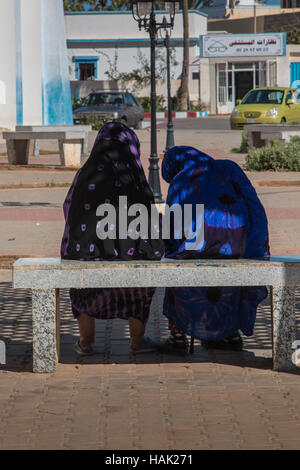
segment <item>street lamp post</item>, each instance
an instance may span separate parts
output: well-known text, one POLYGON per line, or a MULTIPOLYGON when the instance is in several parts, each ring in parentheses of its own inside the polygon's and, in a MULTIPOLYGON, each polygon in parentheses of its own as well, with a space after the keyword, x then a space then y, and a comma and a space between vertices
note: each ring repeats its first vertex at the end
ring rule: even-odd
POLYGON ((172 114, 171 93, 171 85, 170 62, 170 37, 168 29, 165 29, 164 32, 165 36, 164 37, 164 44, 166 48, 167 58, 167 99, 168 117, 167 132, 166 147, 166 151, 171 148, 175 146, 174 135, 174 130, 172 118, 172 114))
POLYGON ((151 151, 149 159, 149 184, 151 185, 154 195, 155 203, 163 203, 160 184, 159 165, 158 166, 159 159, 157 153, 157 140, 156 117, 156 88, 155 65, 155 51, 156 39, 159 29, 173 28, 175 15, 179 3, 173 0, 164 3, 169 16, 168 21, 164 15, 162 22, 157 22, 155 12, 155 1, 135 0, 130 0, 133 18, 138 22, 139 30, 143 29, 149 33, 150 37, 150 43, 151 57, 150 61, 151 67, 151 141, 151 151))

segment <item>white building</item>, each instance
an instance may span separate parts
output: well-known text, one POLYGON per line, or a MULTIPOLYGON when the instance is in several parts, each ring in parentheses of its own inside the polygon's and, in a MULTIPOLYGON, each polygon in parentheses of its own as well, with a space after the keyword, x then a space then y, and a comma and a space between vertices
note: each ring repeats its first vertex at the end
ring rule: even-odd
MULTIPOLYGON (((3 65, 0 70, 0 126, 13 128, 16 124, 63 124, 72 119, 70 106, 69 83, 70 78, 75 96, 85 96, 94 89, 110 88, 117 83, 108 80, 107 72, 113 64, 119 72, 128 72, 140 67, 137 59, 139 52, 146 58, 150 59, 150 41, 148 33, 139 29, 130 12, 75 12, 63 14, 61 0, 0 0, 0 58, 3 65)), ((201 44, 205 37, 217 42, 227 36, 230 44, 245 40, 245 35, 208 33, 207 14, 197 11, 189 11, 190 52, 190 99, 196 102, 200 98, 211 113, 229 113, 246 89, 259 86, 290 86, 292 81, 300 84, 300 57, 297 46, 285 46, 285 35, 277 33, 273 38, 277 45, 268 50, 252 50, 232 53, 231 45, 226 53, 211 49, 204 54, 201 44)), ((179 87, 183 55, 183 16, 179 12, 175 17, 175 24, 171 36, 171 44, 174 49, 177 66, 173 67, 172 96, 179 87)), ((250 34, 247 42, 254 41, 258 49, 258 42, 271 37, 273 33, 260 35, 250 34)), ((166 95, 166 83, 158 82, 157 94, 166 95)), ((249 4, 254 0, 240 0, 240 12, 249 4)), ((140 96, 149 96, 149 87, 139 92, 140 96)), ((157 21, 163 20, 164 12, 157 12, 157 21)), ((158 35, 157 45, 162 47, 162 39, 158 35)), ((224 3, 227 9, 229 0, 224 3)), ((216 0, 221 7, 221 0, 216 0)))
MULTIPOLYGON (((226 114, 231 112, 237 99, 241 99, 249 89, 261 86, 290 86, 291 76, 297 77, 300 71, 299 64, 290 65, 291 61, 298 62, 299 58, 295 59, 296 52, 289 53, 291 46, 286 46, 285 33, 242 34, 230 34, 223 32, 207 32, 207 15, 197 11, 189 11, 190 52, 190 78, 189 85, 191 101, 197 102, 199 98, 212 114, 226 114), (204 40, 214 44, 223 43, 223 52, 214 47, 202 48, 204 40), (246 43, 242 49, 237 46, 239 42, 246 43), (233 48, 230 44, 237 44, 233 48)), ((139 31, 138 25, 129 12, 74 12, 65 14, 69 67, 74 96, 86 96, 91 90, 112 88, 113 83, 108 81, 106 73, 113 62, 119 72, 128 72, 139 67, 137 60, 138 51, 150 59, 150 42, 148 33, 143 30, 139 31)), ((175 24, 171 37, 171 44, 174 48, 178 65, 173 68, 172 95, 175 95, 180 83, 183 54, 183 16, 179 12, 175 17, 175 24)), ((253 7, 253 0, 240 0, 239 7, 240 13, 253 7)), ((166 83, 157 83, 157 94, 166 95, 166 83)), ((150 95, 149 87, 136 93, 140 96, 150 95)), ((158 21, 163 19, 163 11, 157 14, 158 21)), ((229 0, 223 3, 228 8, 229 0)), ((163 41, 158 38, 158 46, 163 41)))
MULTIPOLYGON (((74 12, 65 14, 70 75, 71 80, 80 82, 75 95, 82 96, 92 89, 103 86, 99 81, 108 81, 106 72, 117 56, 116 64, 119 72, 129 72, 139 67, 137 56, 139 51, 150 60, 150 43, 149 34, 143 30, 139 31, 138 24, 133 18, 131 12, 104 12, 74 12), (97 80, 92 83, 81 83, 91 77, 97 80)), ((199 42, 199 36, 207 33, 207 15, 196 11, 189 11, 190 48, 190 81, 191 99, 197 100, 199 93, 199 42)), ((178 81, 173 83, 173 94, 179 85, 180 74, 182 70, 183 48, 183 23, 182 14, 178 13, 175 17, 175 24, 171 36, 170 42, 175 52, 175 58, 178 64, 172 71, 174 78, 178 81)), ((200 83, 200 94, 205 96, 205 80, 200 83)), ((159 12, 156 17, 159 22, 163 19, 164 14, 159 12)), ((163 44, 161 39, 158 35, 158 46, 163 44)))
POLYGON ((72 124, 72 114, 70 88, 66 49, 66 40, 63 7, 61 0, 0 0, 0 127, 13 128, 17 125, 66 124, 72 124))
POLYGON ((234 34, 213 34, 205 35, 201 39, 200 62, 202 66, 209 70, 210 108, 211 113, 223 114, 230 113, 234 107, 237 99, 241 99, 251 88, 270 86, 279 86, 286 87, 290 86, 290 57, 286 50, 286 33, 234 34))

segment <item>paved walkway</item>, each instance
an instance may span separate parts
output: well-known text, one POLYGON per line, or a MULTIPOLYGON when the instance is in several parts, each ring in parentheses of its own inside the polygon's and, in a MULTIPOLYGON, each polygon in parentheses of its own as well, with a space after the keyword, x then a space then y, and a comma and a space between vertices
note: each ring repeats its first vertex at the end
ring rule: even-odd
MULTIPOLYGON (((206 352, 196 341, 195 356, 185 358, 155 353, 133 358, 128 354, 129 338, 128 324, 121 320, 97 322, 96 344, 103 347, 103 355, 76 360, 72 352, 73 339, 79 332, 71 315, 67 292, 62 291, 62 347, 61 362, 56 373, 44 375, 31 373, 31 334, 30 291, 13 291, 8 283, 0 286, 0 327, 7 346, 7 365, 0 370, 0 449, 135 449, 300 449, 299 404, 300 373, 276 373, 271 370, 271 356, 270 305, 266 301, 259 309, 255 335, 245 340, 245 351, 240 353, 206 352)), ((166 321, 152 311, 147 334, 158 340, 167 335, 166 321)), ((299 309, 300 291, 296 297, 299 309)))
MULTIPOLYGON (((71 347, 79 332, 71 314, 67 291, 62 291, 61 313, 62 319, 62 341, 61 362, 56 373, 44 375, 32 374, 32 337, 30 292, 26 290, 14 291, 9 281, 11 272, 7 269, 0 271, 0 339, 5 341, 7 348, 7 365, 0 367, 0 449, 236 449, 300 449, 299 407, 300 375, 298 370, 294 373, 274 373, 271 368, 271 346, 270 305, 268 299, 260 306, 254 336, 245 340, 245 349, 242 353, 206 352, 197 341, 194 356, 185 358, 154 353, 134 358, 128 354, 129 338, 128 324, 119 320, 97 322, 96 344, 104 349, 101 355, 76 361, 71 347)), ((70 184, 74 176, 74 171, 46 169, 4 170, 5 156, 0 158, 0 185, 27 184, 39 183, 46 187, 31 189, 0 189, 0 253, 8 265, 12 257, 27 255, 58 256, 63 227, 61 208, 67 189, 53 187, 58 183, 70 184)), ((292 186, 291 182, 300 181, 300 174, 256 173, 250 176, 267 211, 270 226, 271 248, 273 253, 300 253, 299 231, 300 227, 300 186, 292 186), (271 180, 273 185, 267 187, 265 182, 271 180)), ((230 154, 231 147, 239 146, 240 133, 181 133, 176 131, 176 143, 195 145, 217 158, 236 158, 242 165, 243 155, 230 154)), ((148 326, 148 335, 158 340, 167 336, 166 320, 153 311, 148 326)), ((145 129, 141 135, 144 168, 148 168, 149 134, 145 129)), ((46 164, 58 164, 58 156, 45 152, 56 149, 46 147, 44 155, 34 161, 46 164)), ((163 149, 165 134, 159 132, 159 150, 163 149)), ((300 315, 300 290, 297 294, 297 311, 300 315)), ((161 184, 166 196, 167 185, 161 184)))

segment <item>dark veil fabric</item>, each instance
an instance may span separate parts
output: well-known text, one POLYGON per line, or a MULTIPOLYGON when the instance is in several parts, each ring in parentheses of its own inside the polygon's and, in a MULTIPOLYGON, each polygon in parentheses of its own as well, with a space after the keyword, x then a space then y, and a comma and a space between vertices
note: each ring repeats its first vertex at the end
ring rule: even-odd
MULTIPOLYGON (((268 227, 265 211, 249 179, 237 164, 229 160, 215 160, 208 155, 192 147, 182 146, 170 149, 165 155, 162 166, 162 173, 165 180, 170 183, 167 200, 167 205, 179 204, 183 207, 187 204, 204 204, 204 241, 192 251, 187 249, 186 238, 165 240, 166 258, 203 258, 209 259, 252 258, 269 256, 268 227)), ((240 329, 245 335, 252 335, 258 305, 267 295, 267 289, 263 287, 230 287, 210 288, 200 287, 198 288, 168 288, 165 295, 164 312, 168 319, 187 333, 199 339, 219 341, 240 329)), ((195 228, 195 220, 193 220, 193 232, 195 228)))
MULTIPOLYGON (((119 239, 119 210, 124 211, 134 204, 139 203, 146 206, 150 218, 151 213, 151 206, 154 202, 153 193, 146 179, 140 160, 140 146, 138 138, 133 131, 123 124, 112 122, 104 125, 99 132, 89 158, 76 175, 65 200, 63 208, 66 224, 61 246, 61 258, 67 259, 92 261, 113 260, 133 260, 137 259, 154 260, 160 260, 164 253, 164 247, 161 240, 150 240, 151 226, 149 219, 148 237, 132 239, 127 231, 127 239, 119 239), (96 215, 97 207, 102 204, 111 204, 116 210, 116 221, 106 229, 116 231, 116 238, 102 240, 97 237, 97 227, 102 218, 96 215), (127 207, 119 207, 119 196, 127 196, 127 207)), ((122 289, 70 289, 74 317, 83 312, 98 318, 126 318, 133 316, 146 322, 154 289, 150 288, 122 289)), ((135 217, 128 217, 128 223, 135 217)))
MULTIPOLYGON (((140 145, 136 134, 124 125, 119 123, 108 123, 102 127, 97 137, 89 159, 78 172, 69 191, 64 204, 64 212, 66 223, 61 249, 61 257, 65 259, 94 260, 124 260, 143 259, 160 260, 163 254, 163 243, 159 240, 151 240, 150 233, 151 228, 150 219, 148 225, 148 237, 144 239, 140 238, 133 240, 128 232, 128 238, 123 240, 118 238, 119 224, 119 196, 127 196, 127 211, 132 204, 140 203, 145 206, 150 217, 151 211, 151 206, 154 202, 153 193, 146 179, 140 160, 140 145), (111 204, 116 209, 116 226, 109 227, 112 231, 116 231, 117 237, 113 239, 100 240, 96 232, 97 226, 102 220, 96 215, 97 207, 102 204, 111 204)), ((128 217, 128 224, 135 218, 128 217)), ((125 211, 125 206, 120 209, 125 211)))

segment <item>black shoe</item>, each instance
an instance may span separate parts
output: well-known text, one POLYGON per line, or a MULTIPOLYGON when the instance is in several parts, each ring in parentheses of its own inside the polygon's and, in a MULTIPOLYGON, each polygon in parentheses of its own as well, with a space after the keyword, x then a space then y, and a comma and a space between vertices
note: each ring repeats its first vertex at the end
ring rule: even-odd
POLYGON ((163 342, 159 343, 158 347, 157 349, 161 352, 168 353, 183 354, 187 354, 188 350, 188 341, 186 335, 182 333, 171 333, 168 339, 163 342))
POLYGON ((239 332, 236 332, 231 335, 219 341, 205 341, 201 340, 201 345, 206 349, 215 349, 224 350, 241 351, 243 348, 243 342, 239 332))

